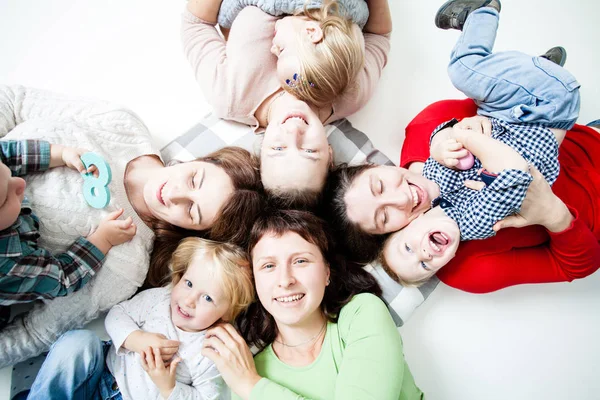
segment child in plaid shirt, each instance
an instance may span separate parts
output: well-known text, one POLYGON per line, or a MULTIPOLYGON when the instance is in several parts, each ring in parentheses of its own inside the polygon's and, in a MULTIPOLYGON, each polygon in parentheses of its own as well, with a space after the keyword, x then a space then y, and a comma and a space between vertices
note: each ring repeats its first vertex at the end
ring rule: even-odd
POLYGON ((580 102, 578 81, 560 66, 542 57, 533 57, 517 52, 491 53, 498 25, 500 1, 450 0, 441 7, 436 17, 436 25, 444 29, 455 28, 463 31, 452 53, 448 71, 454 85, 477 103, 480 116, 460 123, 456 120, 446 122, 434 130, 430 144, 430 157, 425 163, 422 173, 424 177, 436 183, 440 193, 432 202, 432 210, 391 236, 384 245, 382 261, 387 271, 404 283, 419 284, 425 281, 453 258, 460 241, 488 238, 495 235, 494 223, 518 212, 534 179, 554 183, 559 173, 558 147, 568 129, 572 128, 578 116, 580 102), (460 164, 469 153, 473 155, 472 166, 460 164), (474 185, 471 181, 479 181, 486 185, 480 190, 473 190, 474 185), (423 238, 417 243, 408 243, 411 236, 423 238), (475 133, 473 129, 484 132, 475 133))
POLYGON ((129 241, 135 234, 136 228, 131 219, 117 220, 123 210, 111 213, 100 224, 97 230, 86 238, 82 237, 75 241, 65 253, 53 254, 38 245, 39 235, 39 222, 24 194, 26 182, 20 177, 32 172, 42 172, 50 168, 65 166, 83 173, 87 171, 79 158, 86 150, 79 149, 50 144, 46 141, 26 140, 24 141, 0 141, 0 308, 5 316, 7 312, 7 305, 64 296, 83 287, 94 275, 101 265, 104 257, 111 247, 129 241))

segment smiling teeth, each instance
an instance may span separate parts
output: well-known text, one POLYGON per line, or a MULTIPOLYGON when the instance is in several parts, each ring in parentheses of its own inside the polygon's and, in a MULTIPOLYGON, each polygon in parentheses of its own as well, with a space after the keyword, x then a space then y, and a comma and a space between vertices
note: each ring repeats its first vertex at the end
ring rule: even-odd
POLYGON ((287 303, 290 302, 297 301, 304 297, 304 295, 303 294, 299 294, 297 295, 290 296, 284 297, 280 297, 275 299, 276 301, 281 302, 287 303))
POLYGON ((410 190, 412 195, 413 201, 413 209, 417 206, 418 202, 418 195, 416 189, 412 186, 410 186, 410 190))
POLYGON ((437 244, 430 240, 430 243, 433 249, 439 252, 440 250, 441 252, 441 249, 437 244))
POLYGON ((186 312, 180 307, 179 308, 180 311, 184 316, 189 317, 190 317, 190 314, 186 312))
POLYGON ((292 117, 290 117, 286 120, 289 120, 296 119, 301 121, 305 123, 305 124, 307 123, 306 120, 305 121, 302 117, 294 116, 292 117))

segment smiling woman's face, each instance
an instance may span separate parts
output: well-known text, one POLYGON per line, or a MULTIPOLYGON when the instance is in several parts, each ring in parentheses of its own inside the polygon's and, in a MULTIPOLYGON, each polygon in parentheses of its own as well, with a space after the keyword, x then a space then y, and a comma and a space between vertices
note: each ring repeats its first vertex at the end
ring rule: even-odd
POLYGON ((322 302, 330 273, 329 268, 319 248, 292 231, 279 236, 272 234, 265 234, 252 249, 252 260, 256 291, 259 299, 264 308, 274 317, 278 324, 284 324, 290 326, 297 325, 314 317, 315 313, 321 313, 320 306, 322 302))
POLYGON ((263 183, 266 189, 281 188, 309 189, 316 191, 320 191, 324 184, 331 160, 331 154, 324 126, 313 110, 305 103, 296 99, 292 100, 287 99, 284 105, 277 102, 273 106, 270 120, 265 132, 261 148, 261 175, 263 183))
POLYGON ((144 184, 143 193, 144 200, 152 215, 161 220, 186 229, 197 230, 204 230, 210 228, 214 223, 220 211, 233 193, 234 189, 231 179, 221 167, 207 162, 196 161, 178 164, 160 169, 144 184))
POLYGON ((349 220, 356 224, 364 231, 371 234, 382 234, 394 232, 404 227, 421 214, 429 209, 431 201, 439 195, 439 187, 434 182, 406 169, 393 166, 379 166, 366 170, 356 177, 344 197, 349 220))

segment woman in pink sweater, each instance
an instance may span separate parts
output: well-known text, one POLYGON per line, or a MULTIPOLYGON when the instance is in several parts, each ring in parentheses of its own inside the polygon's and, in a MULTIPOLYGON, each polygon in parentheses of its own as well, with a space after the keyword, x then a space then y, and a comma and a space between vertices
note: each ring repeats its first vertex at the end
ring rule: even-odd
POLYGON ((320 195, 332 158, 323 125, 345 117, 359 110, 370 98, 386 63, 390 46, 391 18, 387 0, 372 0, 368 2, 370 16, 361 35, 356 36, 364 50, 364 60, 357 60, 356 75, 344 92, 328 104, 321 100, 308 103, 302 100, 311 98, 296 88, 320 89, 315 83, 303 78, 300 73, 298 53, 305 55, 299 48, 299 36, 318 46, 327 31, 326 27, 310 18, 302 16, 274 17, 255 7, 245 7, 233 22, 227 42, 215 27, 221 0, 190 0, 183 16, 182 35, 184 50, 205 96, 219 117, 253 126, 257 132, 264 130, 264 138, 261 148, 261 176, 266 190, 287 205, 312 206, 320 195))

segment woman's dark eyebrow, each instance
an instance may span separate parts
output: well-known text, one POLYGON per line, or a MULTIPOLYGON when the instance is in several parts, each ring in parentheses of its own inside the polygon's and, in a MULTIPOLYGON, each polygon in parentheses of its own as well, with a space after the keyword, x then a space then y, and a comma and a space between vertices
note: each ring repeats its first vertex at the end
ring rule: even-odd
MULTIPOLYGON (((373 217, 373 219, 375 230, 379 229, 378 222, 378 216, 379 208, 376 208, 373 217)), ((369 180, 369 188, 371 193, 373 197, 376 197, 376 195, 373 189, 373 182, 374 176, 372 175, 370 175, 369 180)))
POLYGON ((374 191, 373 188, 373 179, 374 179, 373 175, 370 175, 369 180, 369 188, 372 195, 374 197, 376 196, 374 191))
MULTIPOLYGON (((198 225, 200 225, 202 221, 202 214, 200 206, 197 202, 196 204, 198 215, 198 225)), ((200 182, 198 184, 198 191, 202 186, 204 181, 205 175, 205 168, 202 169, 202 174, 200 178, 200 182)))

